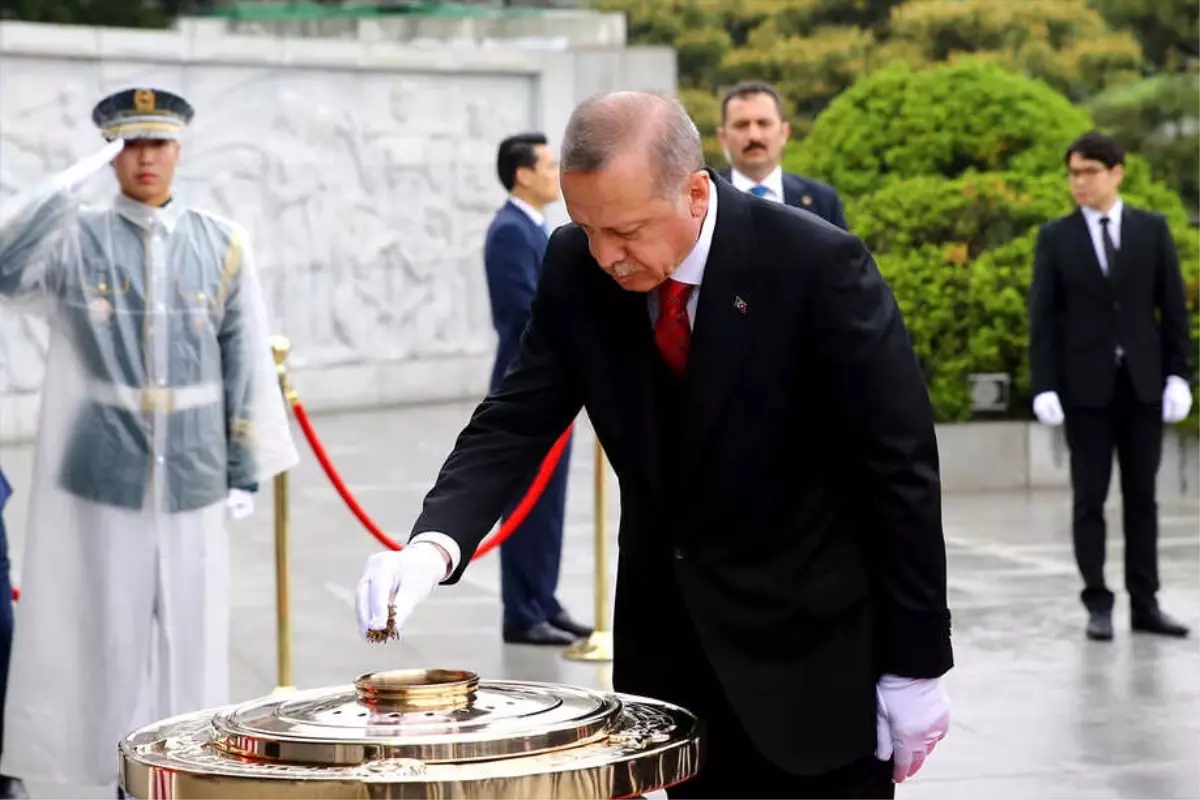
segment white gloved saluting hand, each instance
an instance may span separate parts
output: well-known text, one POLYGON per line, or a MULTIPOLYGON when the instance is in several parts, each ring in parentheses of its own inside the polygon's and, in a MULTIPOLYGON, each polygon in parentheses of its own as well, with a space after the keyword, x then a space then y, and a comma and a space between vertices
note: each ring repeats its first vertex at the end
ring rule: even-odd
POLYGON ((389 605, 395 605, 394 627, 399 632, 418 604, 425 600, 447 575, 449 563, 440 546, 427 542, 412 542, 399 551, 382 552, 371 556, 357 588, 356 609, 360 634, 366 640, 368 631, 383 631, 388 627, 389 605))

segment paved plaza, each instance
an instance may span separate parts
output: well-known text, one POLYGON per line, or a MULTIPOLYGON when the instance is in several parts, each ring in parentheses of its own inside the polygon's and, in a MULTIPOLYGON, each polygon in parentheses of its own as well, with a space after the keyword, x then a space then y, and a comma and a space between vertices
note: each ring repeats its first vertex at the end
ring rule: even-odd
MULTIPOLYGON (((1200 798, 1200 635, 1181 641, 1130 635, 1125 598, 1117 599, 1117 639, 1107 644, 1086 642, 1070 543, 1070 499, 1065 493, 953 495, 944 498, 957 666, 947 678, 953 704, 952 730, 915 781, 897 788, 902 798, 1200 798)), ((401 643, 373 646, 357 639, 352 594, 367 555, 380 548, 344 506, 301 439, 302 464, 291 473, 291 586, 295 682, 301 688, 347 683, 364 671, 408 667, 468 668, 487 678, 519 678, 609 688, 610 667, 567 662, 559 650, 503 645, 499 636, 499 561, 493 553, 472 566, 458 586, 441 588, 414 616, 401 643)), ((471 406, 457 404, 315 417, 314 422, 332 458, 366 511, 402 541, 440 464, 471 406)), ((271 493, 268 486, 253 518, 234 527, 233 674, 235 701, 264 695, 276 687, 275 602, 271 493)), ((593 439, 582 418, 575 439, 560 597, 577 616, 589 620, 593 612, 593 439)), ((1164 608, 1200 629, 1200 508, 1195 501, 1172 500, 1161 505, 1161 567, 1164 608)), ((7 515, 18 575, 31 451, 28 447, 4 446, 0 458, 17 491, 7 515)), ((613 566, 619 505, 617 486, 610 473, 608 515, 613 566)), ((1110 540, 1110 581, 1120 588, 1121 547, 1118 523, 1110 540)), ((30 786, 37 797, 83 796, 67 787, 30 786)), ((1111 499, 1110 520, 1119 520, 1119 496, 1111 499)))

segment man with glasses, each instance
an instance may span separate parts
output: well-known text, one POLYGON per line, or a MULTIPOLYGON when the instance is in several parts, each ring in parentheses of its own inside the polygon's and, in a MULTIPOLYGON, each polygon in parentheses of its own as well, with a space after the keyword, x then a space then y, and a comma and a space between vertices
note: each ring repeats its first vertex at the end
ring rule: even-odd
POLYGON ((1035 415, 1044 425, 1065 425, 1074 500, 1073 531, 1075 557, 1084 583, 1081 599, 1090 617, 1085 631, 1089 639, 1107 641, 1113 638, 1112 611, 1114 596, 1105 583, 1105 503, 1109 489, 1114 450, 1119 461, 1125 546, 1124 582, 1131 602, 1131 627, 1136 631, 1179 637, 1187 636, 1188 628, 1158 608, 1156 475, 1161 457, 1163 425, 1186 418, 1192 404, 1189 326, 1181 272, 1168 225, 1161 215, 1124 204, 1118 192, 1124 171, 1122 146, 1108 136, 1089 131, 1070 144, 1065 156, 1071 193, 1079 207, 1073 213, 1044 225, 1038 236, 1030 298, 1030 349, 1035 415))

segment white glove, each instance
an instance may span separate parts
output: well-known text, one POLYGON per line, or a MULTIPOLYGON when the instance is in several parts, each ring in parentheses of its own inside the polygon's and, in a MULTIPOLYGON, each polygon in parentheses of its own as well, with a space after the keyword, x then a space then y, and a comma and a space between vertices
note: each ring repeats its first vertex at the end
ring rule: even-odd
POLYGON ((1187 417, 1192 405, 1192 395, 1187 382, 1177 375, 1172 375, 1167 378, 1162 401, 1164 422, 1171 424, 1177 423, 1187 417))
POLYGON ((232 519, 239 520, 249 517, 253 513, 254 507, 254 499, 253 494, 244 490, 234 488, 229 491, 227 502, 227 507, 232 519))
POLYGON ((442 551, 437 545, 427 542, 414 542, 397 551, 388 551, 372 555, 368 560, 366 568, 357 588, 356 611, 360 635, 366 640, 368 630, 382 631, 387 628, 390 604, 395 606, 394 627, 399 632, 417 605, 428 597, 447 574, 448 564, 442 551))
POLYGON ((894 756, 894 781, 899 783, 914 776, 937 744, 948 733, 950 710, 950 704, 940 679, 913 679, 884 675, 877 684, 877 758, 884 761, 894 756))
POLYGON ((1056 392, 1050 391, 1038 394, 1033 400, 1033 410, 1039 421, 1043 424, 1050 426, 1057 426, 1063 423, 1065 416, 1059 397, 1056 392))
POLYGON ((108 143, 98 152, 80 160, 70 167, 52 178, 52 184, 55 190, 62 189, 69 191, 73 191, 85 182, 89 177, 109 163, 123 150, 125 142, 119 138, 108 143))

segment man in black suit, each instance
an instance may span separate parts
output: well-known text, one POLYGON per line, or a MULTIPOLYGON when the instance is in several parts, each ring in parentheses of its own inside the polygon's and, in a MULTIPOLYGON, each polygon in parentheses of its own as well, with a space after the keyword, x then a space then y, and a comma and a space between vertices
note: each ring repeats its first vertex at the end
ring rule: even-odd
POLYGON ((820 181, 783 171, 781 167, 782 156, 791 134, 790 124, 783 119, 781 98, 776 89, 766 82, 744 82, 736 85, 725 94, 722 101, 722 122, 717 132, 727 160, 733 167, 719 173, 737 188, 763 198, 783 203, 811 212, 844 229, 848 229, 841 201, 834 187, 820 181))
POLYGON ((1065 424, 1074 500, 1073 533, 1075 555, 1084 585, 1080 598, 1090 615, 1085 634, 1093 640, 1112 640, 1113 593, 1106 586, 1104 572, 1106 541, 1104 505, 1108 494, 1114 449, 1119 460, 1125 542, 1125 586, 1131 600, 1131 627, 1137 631, 1184 637, 1189 629, 1160 610, 1155 596, 1158 590, 1156 477, 1161 455, 1163 424, 1181 421, 1190 411, 1190 335, 1182 278, 1171 234, 1163 216, 1125 205, 1117 192, 1123 176, 1124 151, 1113 138, 1091 131, 1070 144, 1065 156, 1071 193, 1079 207, 1073 213, 1044 225, 1038 235, 1030 297, 1030 350, 1035 416, 1046 425, 1065 424))
POLYGON ((952 665, 937 452, 930 402, 896 302, 860 240, 810 214, 739 192, 704 167, 698 131, 678 103, 650 94, 627 92, 594 98, 576 109, 567 126, 560 161, 562 191, 573 223, 557 229, 549 243, 531 317, 513 368, 475 411, 424 504, 408 548, 370 557, 357 591, 359 632, 385 629, 392 601, 397 628, 438 583, 456 583, 517 481, 535 465, 567 423, 584 407, 620 480, 621 516, 614 622, 614 688, 681 704, 707 722, 704 762, 697 778, 670 790, 671 797, 893 797, 894 783, 912 776, 949 727, 949 706, 940 678, 952 665), (449 549, 429 540, 440 533, 454 539, 449 549))

